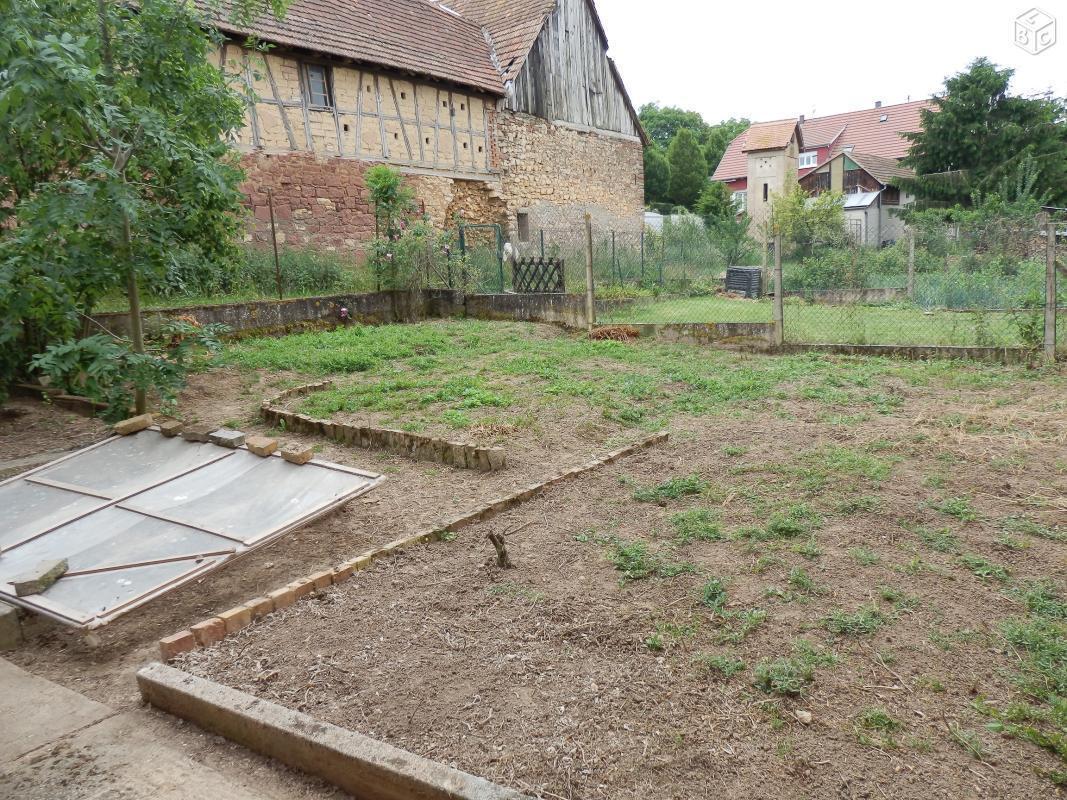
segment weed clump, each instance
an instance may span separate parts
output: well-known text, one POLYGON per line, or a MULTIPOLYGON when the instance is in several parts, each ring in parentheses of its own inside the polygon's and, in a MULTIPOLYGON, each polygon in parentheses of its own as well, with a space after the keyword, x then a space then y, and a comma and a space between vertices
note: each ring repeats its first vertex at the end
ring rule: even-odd
POLYGON ((655 486, 636 489, 633 494, 634 499, 640 502, 657 502, 680 499, 681 497, 700 494, 709 489, 709 484, 698 475, 694 473, 683 477, 675 477, 655 486))

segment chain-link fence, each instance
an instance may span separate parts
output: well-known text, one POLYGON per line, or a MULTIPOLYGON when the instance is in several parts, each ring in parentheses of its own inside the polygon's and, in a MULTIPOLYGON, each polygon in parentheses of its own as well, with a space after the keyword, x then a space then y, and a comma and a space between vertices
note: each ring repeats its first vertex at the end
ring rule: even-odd
MULTIPOLYGON (((1037 215, 979 214, 962 224, 926 220, 910 227, 901 224, 893 230, 896 239, 869 246, 865 228, 858 236, 846 235, 833 244, 781 241, 779 259, 775 258, 775 239, 764 249, 750 237, 760 232, 751 226, 739 237, 736 228, 709 228, 695 216, 666 221, 662 229, 631 232, 593 228, 591 251, 598 323, 668 323, 769 322, 774 321, 775 264, 781 261, 783 342, 805 344, 1002 347, 1040 349, 1045 345, 1046 285, 1053 286, 1060 349, 1067 347, 1067 279, 1054 280, 1057 268, 1062 276, 1067 228, 1067 212, 1052 210, 1037 215)), ((515 248, 518 254, 565 260, 568 292, 584 291, 586 259, 590 251, 585 230, 536 230, 515 248)))

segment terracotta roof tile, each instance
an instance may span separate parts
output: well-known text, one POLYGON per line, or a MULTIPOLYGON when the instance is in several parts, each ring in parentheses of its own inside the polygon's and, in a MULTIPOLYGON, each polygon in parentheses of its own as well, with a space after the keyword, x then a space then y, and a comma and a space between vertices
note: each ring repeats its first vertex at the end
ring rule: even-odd
MULTIPOLYGON (((921 100, 896 105, 873 108, 805 120, 801 125, 804 141, 808 147, 833 145, 826 161, 850 146, 856 151, 885 159, 900 159, 906 154, 910 145, 901 133, 919 130, 921 126, 920 111, 925 108, 934 109, 932 100, 921 100)), ((747 131, 741 134, 730 143, 713 176, 714 180, 728 180, 746 176, 747 166, 746 151, 761 148, 747 146, 747 131)), ((779 123, 759 123, 750 129, 767 124, 779 123)))
POLYGON ((446 9, 422 0, 294 0, 281 21, 266 13, 247 26, 236 27, 229 20, 229 4, 223 0, 220 13, 215 17, 218 28, 228 33, 256 36, 268 42, 302 48, 369 64, 380 65, 471 87, 498 95, 503 94, 503 79, 493 63, 492 51, 480 26, 446 9))
POLYGON ((489 31, 500 69, 504 74, 505 79, 513 79, 519 73, 547 18, 556 5, 556 0, 442 0, 442 4, 452 8, 467 19, 483 26, 489 31))
POLYGON ((742 151, 747 152, 772 149, 780 149, 786 147, 793 137, 798 125, 796 118, 769 122, 755 123, 749 127, 742 151))

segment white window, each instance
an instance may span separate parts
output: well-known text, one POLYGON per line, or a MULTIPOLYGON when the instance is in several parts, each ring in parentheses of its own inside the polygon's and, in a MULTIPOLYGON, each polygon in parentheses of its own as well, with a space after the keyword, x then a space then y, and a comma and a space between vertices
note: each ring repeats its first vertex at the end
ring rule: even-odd
POLYGON ((798 168, 801 169, 817 167, 818 161, 818 151, 811 151, 802 153, 799 156, 798 168))
POLYGON ((747 205, 747 191, 734 191, 732 194, 732 199, 739 213, 746 211, 747 205))

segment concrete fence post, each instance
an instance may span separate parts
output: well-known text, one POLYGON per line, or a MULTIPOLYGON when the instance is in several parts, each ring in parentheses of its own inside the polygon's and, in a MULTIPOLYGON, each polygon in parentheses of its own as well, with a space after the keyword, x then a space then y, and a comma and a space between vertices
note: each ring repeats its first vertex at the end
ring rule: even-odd
POLYGON ((782 238, 781 234, 776 234, 774 240, 774 308, 773 313, 774 330, 773 334, 774 340, 773 344, 778 347, 782 346, 784 342, 784 295, 782 261, 782 238))
POLYGON ((1057 297, 1056 274, 1056 223, 1050 219, 1046 224, 1046 273, 1044 323, 1044 358, 1050 362, 1056 361, 1056 331, 1057 297))
POLYGON ((595 321, 594 277, 593 268, 593 241, 591 215, 587 212, 584 217, 586 240, 586 319, 588 332, 592 333, 595 321))
POLYGON ((915 238, 914 229, 908 228, 908 251, 907 274, 907 296, 910 301, 914 301, 916 296, 915 277, 915 238))

